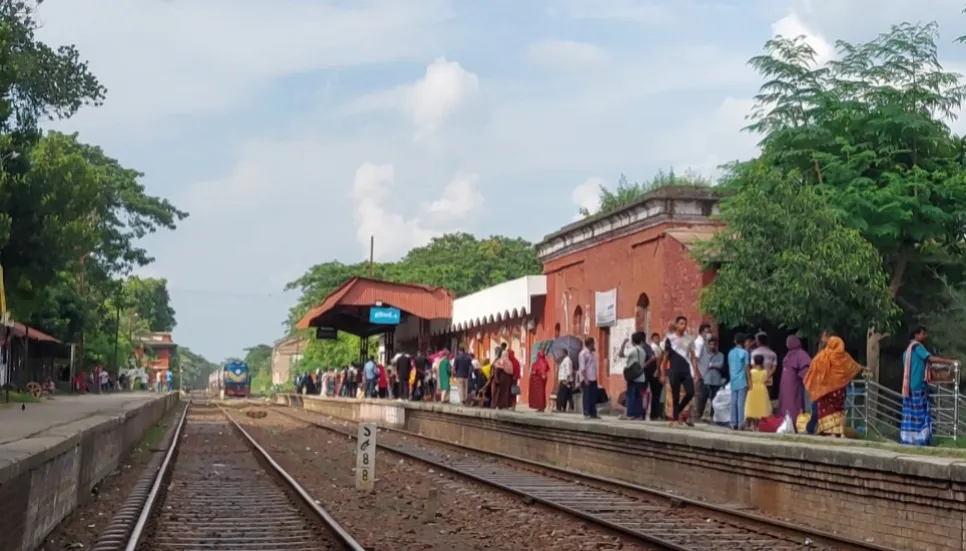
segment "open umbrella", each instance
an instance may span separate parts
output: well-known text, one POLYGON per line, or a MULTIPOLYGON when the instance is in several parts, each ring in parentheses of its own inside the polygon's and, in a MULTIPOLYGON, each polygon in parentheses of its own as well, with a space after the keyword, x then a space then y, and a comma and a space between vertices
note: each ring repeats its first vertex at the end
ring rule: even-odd
POLYGON ((571 359, 575 360, 577 356, 583 348, 583 344, 580 338, 572 335, 565 335, 557 338, 550 347, 550 353, 556 362, 562 361, 564 355, 570 355, 571 359))

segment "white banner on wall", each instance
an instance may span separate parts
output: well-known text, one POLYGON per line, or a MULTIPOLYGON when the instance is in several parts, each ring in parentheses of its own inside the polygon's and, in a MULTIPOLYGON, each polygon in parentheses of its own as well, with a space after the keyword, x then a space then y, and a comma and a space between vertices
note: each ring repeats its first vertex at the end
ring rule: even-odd
POLYGON ((619 356, 621 346, 625 339, 630 339, 635 329, 635 318, 618 319, 610 329, 609 344, 609 368, 608 370, 611 375, 622 375, 625 363, 619 356))
POLYGON ((617 288, 611 290, 602 292, 595 292, 595 301, 596 323, 597 327, 609 327, 614 325, 616 321, 616 308, 617 288))

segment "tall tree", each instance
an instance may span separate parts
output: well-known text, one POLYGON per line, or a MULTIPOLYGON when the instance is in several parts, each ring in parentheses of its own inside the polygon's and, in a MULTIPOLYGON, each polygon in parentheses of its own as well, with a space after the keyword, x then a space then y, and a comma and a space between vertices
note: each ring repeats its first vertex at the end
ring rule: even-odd
MULTIPOLYGON (((39 1, 10 0, 0 3, 0 133, 15 137, 6 145, 16 147, 39 136, 38 123, 45 118, 68 118, 85 105, 99 105, 104 99, 106 91, 89 69, 73 45, 53 49, 36 38, 36 31, 39 26, 34 13, 39 1)), ((0 157, 5 153, 0 149, 0 157)))
MULTIPOLYGON (((937 279, 924 277, 933 269, 944 270, 945 264, 961 262, 966 218, 966 178, 961 140, 951 132, 948 123, 966 96, 959 75, 944 70, 938 61, 938 28, 934 23, 919 25, 904 23, 863 44, 837 43, 839 59, 819 68, 814 51, 802 37, 791 39, 779 37, 766 43, 766 53, 750 60, 764 80, 749 129, 762 134, 762 160, 785 172, 796 170, 802 175, 802 185, 818 187, 838 210, 844 221, 861 232, 880 254, 893 297, 909 309, 927 287, 935 293, 941 290, 937 279), (918 276, 914 286, 905 285, 911 272, 918 276)), ((881 327, 872 326, 868 335, 867 352, 870 367, 878 368, 878 347, 884 333, 881 327)))
POLYGON ((134 311, 141 319, 145 320, 150 331, 155 332, 169 332, 173 330, 176 324, 175 311, 172 306, 166 279, 145 278, 131 277, 124 284, 123 291, 129 302, 133 305, 134 311))
POLYGON ((816 187, 802 186, 802 175, 796 171, 787 175, 758 161, 732 168, 724 182, 736 191, 722 201, 720 219, 726 226, 709 241, 697 249, 698 258, 709 268, 719 266, 715 279, 702 293, 702 308, 719 322, 734 327, 778 321, 789 328, 812 334, 829 327, 842 329, 844 333, 872 322, 879 327, 890 327, 897 313, 877 251, 858 231, 847 226, 816 187))

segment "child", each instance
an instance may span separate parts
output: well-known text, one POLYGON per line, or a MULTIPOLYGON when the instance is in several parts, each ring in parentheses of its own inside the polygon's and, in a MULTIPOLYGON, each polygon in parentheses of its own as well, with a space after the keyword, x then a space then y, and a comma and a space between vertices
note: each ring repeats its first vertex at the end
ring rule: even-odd
POLYGON ((745 406, 748 388, 751 380, 749 372, 749 353, 744 349, 745 335, 738 333, 734 338, 734 346, 728 356, 728 363, 731 393, 731 400, 729 424, 734 431, 743 428, 745 421, 745 406))
POLYGON ((753 357, 754 364, 750 374, 749 389, 745 409, 745 413, 749 430, 757 431, 759 426, 759 420, 771 417, 771 404, 766 383, 768 377, 768 373, 764 367, 764 357, 760 355, 753 357))

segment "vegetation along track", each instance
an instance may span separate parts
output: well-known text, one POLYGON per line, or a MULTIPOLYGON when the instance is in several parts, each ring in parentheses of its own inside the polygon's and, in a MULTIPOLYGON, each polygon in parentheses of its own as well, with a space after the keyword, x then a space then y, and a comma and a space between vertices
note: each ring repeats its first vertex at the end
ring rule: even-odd
POLYGON ((173 549, 181 551, 208 550, 309 551, 336 550, 359 551, 365 550, 309 496, 226 411, 216 406, 189 405, 181 419, 171 446, 159 470, 138 521, 125 545, 116 547, 125 551, 173 549))
MULTIPOLYGON (((559 468, 554 466, 482 451, 387 427, 381 427, 377 447, 433 466, 565 512, 658 549, 678 551, 720 551, 724 550, 763 551, 823 550, 830 551, 896 551, 892 548, 852 539, 814 529, 681 497, 663 491, 559 468)), ((294 419, 354 438, 356 433, 348 427, 354 422, 277 406, 272 410, 294 419)))

